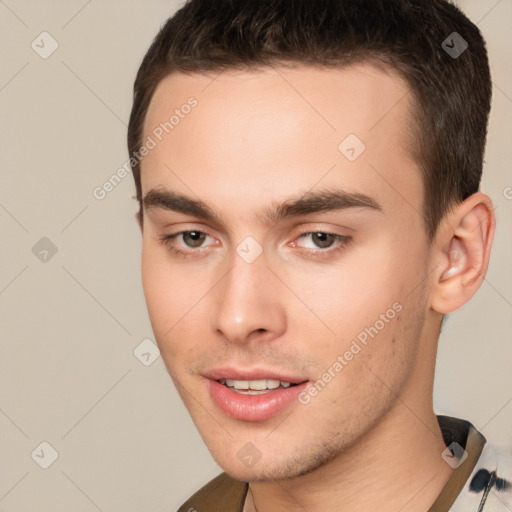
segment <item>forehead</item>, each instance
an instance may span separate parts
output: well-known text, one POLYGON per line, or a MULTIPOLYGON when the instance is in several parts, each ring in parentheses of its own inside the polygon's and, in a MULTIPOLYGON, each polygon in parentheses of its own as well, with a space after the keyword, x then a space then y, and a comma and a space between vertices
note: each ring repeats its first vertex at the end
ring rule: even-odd
POLYGON ((302 66, 292 68, 276 67, 253 71, 232 70, 205 74, 172 73, 158 84, 145 119, 144 138, 154 138, 155 146, 141 163, 143 193, 161 185, 197 195, 222 209, 227 202, 247 209, 263 198, 279 201, 282 195, 305 192, 319 185, 341 187, 353 192, 387 194, 389 204, 393 202, 392 195, 416 194, 410 199, 419 203, 421 199, 421 183, 419 171, 409 152, 411 127, 410 110, 412 95, 407 84, 394 72, 386 71, 369 64, 360 64, 341 68, 321 68, 302 66))
POLYGON ((395 71, 367 63, 359 63, 349 66, 330 68, 297 65, 293 67, 268 67, 255 70, 226 70, 215 72, 190 74, 175 72, 168 75, 159 82, 151 101, 145 120, 145 132, 149 131, 193 95, 201 104, 202 120, 217 114, 216 110, 222 109, 225 116, 236 111, 246 116, 260 117, 269 113, 275 116, 282 110, 295 111, 297 118, 315 113, 322 125, 332 131, 349 129, 364 131, 373 129, 386 113, 404 98, 401 112, 407 110, 411 98, 409 86, 395 71))

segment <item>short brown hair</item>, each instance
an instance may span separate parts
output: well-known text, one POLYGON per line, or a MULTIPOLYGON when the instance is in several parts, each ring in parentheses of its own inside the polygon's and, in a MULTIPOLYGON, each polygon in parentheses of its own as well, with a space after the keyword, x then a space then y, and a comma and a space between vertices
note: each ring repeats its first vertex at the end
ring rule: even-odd
MULTIPOLYGON (((441 220, 452 205, 465 199, 478 190, 481 177, 492 88, 486 47, 479 30, 457 7, 445 0, 190 0, 165 23, 147 52, 138 71, 134 85, 134 97, 128 130, 128 149, 131 156, 141 147, 144 120, 153 94, 160 80, 172 72, 198 72, 231 69, 256 69, 277 64, 290 65, 301 64, 324 67, 339 67, 359 62, 369 62, 392 69, 406 80, 415 98, 413 115, 415 142, 414 156, 423 173, 424 193, 423 211, 428 236, 433 237, 441 220), (454 37, 462 50, 467 43, 467 50, 459 55, 450 54, 449 48, 455 46, 454 37)), ((132 166, 142 218, 140 167, 139 162, 132 166)))

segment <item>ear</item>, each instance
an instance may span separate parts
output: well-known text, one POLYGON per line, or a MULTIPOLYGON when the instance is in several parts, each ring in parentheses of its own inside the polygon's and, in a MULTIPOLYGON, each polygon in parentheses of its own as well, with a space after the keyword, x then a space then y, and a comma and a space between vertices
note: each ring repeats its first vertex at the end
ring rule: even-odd
POLYGON ((143 229, 143 216, 142 205, 141 201, 136 198, 138 197, 133 196, 133 200, 134 199, 138 200, 138 209, 136 213, 135 214, 135 219, 138 226, 142 233, 143 229))
POLYGON ((142 233, 143 228, 142 217, 142 215, 140 211, 139 211, 135 213, 135 218, 138 225, 142 233))
POLYGON ((492 242, 494 236, 496 220, 491 199, 485 194, 479 192, 474 194, 458 205, 446 215, 439 227, 433 243, 436 262, 431 291, 431 308, 444 315, 450 313, 464 305, 476 293, 484 279, 488 267, 492 242))

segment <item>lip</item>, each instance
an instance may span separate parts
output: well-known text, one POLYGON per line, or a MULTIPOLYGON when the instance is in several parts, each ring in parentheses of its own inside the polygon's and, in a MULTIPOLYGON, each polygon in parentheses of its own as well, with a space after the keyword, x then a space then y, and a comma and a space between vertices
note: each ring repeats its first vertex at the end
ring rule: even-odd
POLYGON ((294 384, 300 384, 307 381, 307 379, 296 376, 287 375, 278 371, 261 369, 244 369, 246 370, 231 368, 218 368, 206 372, 202 375, 210 380, 216 381, 220 379, 227 379, 248 381, 253 380, 262 380, 266 379, 271 380, 277 380, 294 384))
POLYGON ((206 383, 210 397, 214 403, 223 413, 232 418, 239 420, 253 422, 261 422, 276 416, 288 408, 294 403, 298 403, 298 396, 306 387, 309 381, 303 378, 283 374, 277 371, 256 369, 252 370, 242 370, 230 368, 212 370, 205 375, 206 383), (292 383, 297 385, 286 388, 279 388, 264 394, 248 395, 233 391, 223 384, 219 383, 218 379, 249 380, 258 380, 269 379, 292 383))

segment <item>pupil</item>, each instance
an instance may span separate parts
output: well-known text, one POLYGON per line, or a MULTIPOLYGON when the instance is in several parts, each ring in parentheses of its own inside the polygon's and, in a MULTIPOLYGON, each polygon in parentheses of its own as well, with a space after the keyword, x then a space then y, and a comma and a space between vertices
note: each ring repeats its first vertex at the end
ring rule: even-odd
POLYGON ((203 233, 199 232, 192 231, 184 234, 184 240, 186 244, 193 247, 197 247, 201 245, 203 241, 205 236, 203 233))
POLYGON ((318 232, 318 233, 313 234, 313 238, 317 237, 316 238, 315 242, 319 247, 324 248, 329 247, 332 243, 332 238, 331 240, 332 235, 325 233, 318 232))

